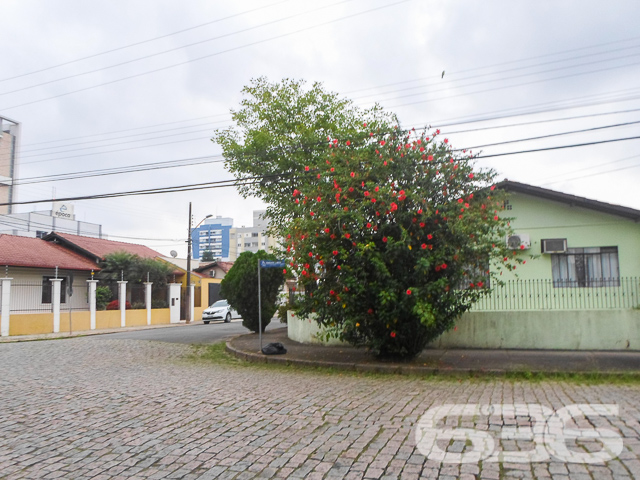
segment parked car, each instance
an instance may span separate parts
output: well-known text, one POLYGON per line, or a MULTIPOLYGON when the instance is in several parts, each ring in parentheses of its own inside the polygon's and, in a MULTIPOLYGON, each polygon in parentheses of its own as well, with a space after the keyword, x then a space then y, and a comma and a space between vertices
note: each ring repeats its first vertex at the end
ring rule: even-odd
POLYGON ((225 299, 219 300, 203 311, 202 317, 203 323, 208 324, 212 320, 222 320, 226 323, 230 322, 232 318, 239 318, 238 313, 233 309, 231 307, 225 299))

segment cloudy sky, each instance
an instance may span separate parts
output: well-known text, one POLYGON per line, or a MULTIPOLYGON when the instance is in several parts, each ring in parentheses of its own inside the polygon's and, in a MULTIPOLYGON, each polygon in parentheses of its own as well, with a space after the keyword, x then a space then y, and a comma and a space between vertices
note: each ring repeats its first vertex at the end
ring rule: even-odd
MULTIPOLYGON (((404 127, 434 125, 458 148, 482 146, 482 155, 511 154, 477 160, 480 166, 496 168, 501 177, 640 209, 640 140, 617 141, 640 133, 640 101, 640 35, 637 30, 640 3, 635 0, 594 1, 422 0, 271 0, 235 2, 212 0, 0 0, 0 114, 23 124, 17 202, 196 184, 232 178, 220 161, 220 148, 210 141, 214 129, 230 125, 229 110, 239 105, 241 88, 258 75, 276 81, 286 77, 320 82, 366 108, 376 102, 397 113, 404 127), (106 176, 104 170, 129 168, 146 170, 106 176), (81 172, 82 178, 53 181, 51 176, 81 172), (607 141, 614 142, 525 153, 519 152, 607 141)), ((208 214, 234 217, 236 226, 251 225, 252 210, 263 207, 257 199, 242 199, 232 187, 155 195, 74 201, 76 219, 101 224, 110 238, 146 244, 166 254, 174 248, 184 255, 189 201, 193 202, 195 223, 208 214)), ((16 211, 45 210, 52 204, 48 202, 15 206, 16 211)))

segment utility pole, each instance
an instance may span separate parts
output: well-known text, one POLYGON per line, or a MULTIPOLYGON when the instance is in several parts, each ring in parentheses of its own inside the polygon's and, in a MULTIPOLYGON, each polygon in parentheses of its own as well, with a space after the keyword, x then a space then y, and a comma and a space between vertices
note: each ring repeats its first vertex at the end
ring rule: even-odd
POLYGON ((187 268, 186 281, 187 285, 185 298, 186 302, 186 308, 185 317, 186 323, 190 323, 192 319, 191 316, 191 266, 192 244, 192 240, 191 236, 192 232, 200 226, 204 221, 213 216, 210 214, 206 215, 196 226, 195 228, 192 228, 192 203, 189 201, 189 214, 188 237, 187 241, 188 245, 187 258, 187 268))
POLYGON ((190 323, 191 319, 191 311, 190 307, 191 303, 191 290, 190 286, 191 282, 191 263, 192 241, 191 237, 192 229, 192 204, 193 203, 189 202, 189 211, 188 234, 188 238, 187 242, 188 244, 187 259, 186 290, 186 310, 185 315, 186 323, 190 323))

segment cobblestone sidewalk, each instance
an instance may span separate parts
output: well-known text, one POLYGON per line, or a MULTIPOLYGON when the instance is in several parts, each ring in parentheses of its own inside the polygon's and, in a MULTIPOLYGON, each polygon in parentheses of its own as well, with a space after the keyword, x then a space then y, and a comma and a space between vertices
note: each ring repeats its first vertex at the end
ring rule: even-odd
MULTIPOLYGON (((608 479, 640 478, 640 384, 581 386, 559 382, 513 382, 506 380, 439 380, 384 376, 366 376, 311 373, 251 366, 237 367, 183 359, 190 347, 175 344, 122 340, 76 338, 71 340, 0 344, 0 478, 7 479, 139 479, 362 478, 408 479, 429 478, 495 479, 504 478, 608 479), (599 466, 559 462, 556 458, 536 463, 501 463, 443 464, 420 455, 414 439, 416 422, 429 408, 447 403, 539 404, 552 409, 580 403, 617 404, 620 415, 601 417, 596 425, 607 427, 623 437, 624 450, 617 458, 599 466)), ((532 442, 499 439, 500 428, 521 422, 522 418, 471 418, 466 425, 495 433, 497 450, 528 450, 532 442)), ((466 448, 453 442, 449 451, 466 448)), ((590 450, 592 444, 569 446, 590 450)), ((583 429, 584 418, 577 423, 583 429)))

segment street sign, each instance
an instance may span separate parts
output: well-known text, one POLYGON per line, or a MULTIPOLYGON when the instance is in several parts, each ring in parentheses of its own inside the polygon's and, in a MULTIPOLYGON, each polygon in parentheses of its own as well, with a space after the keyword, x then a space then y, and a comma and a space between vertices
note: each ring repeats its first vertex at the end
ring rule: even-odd
POLYGON ((262 268, 285 268, 285 260, 259 260, 258 269, 258 299, 259 321, 259 333, 260 351, 262 351, 262 322, 261 299, 261 288, 260 273, 262 268))
POLYGON ((260 260, 260 267, 263 268, 284 268, 285 266, 285 261, 283 260, 278 260, 274 261, 268 260, 260 260))

